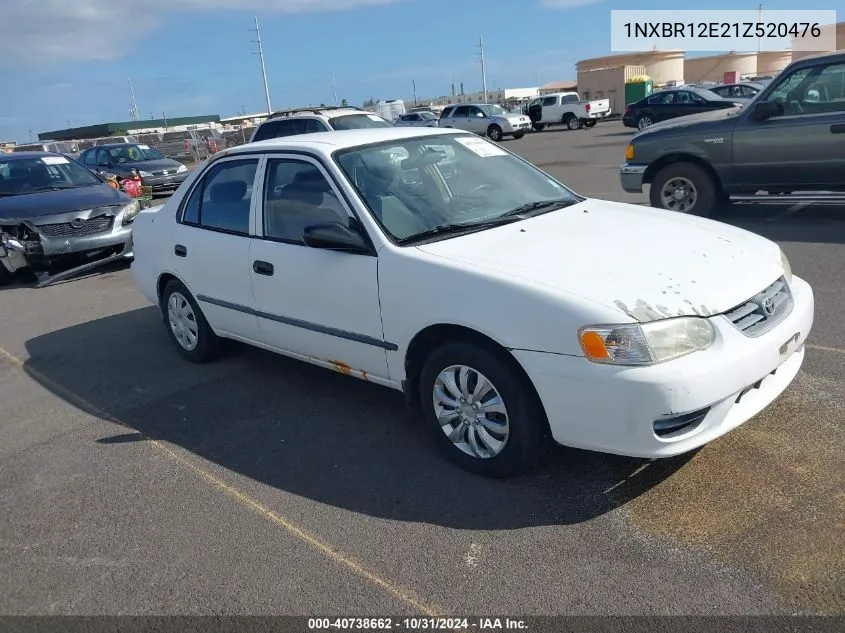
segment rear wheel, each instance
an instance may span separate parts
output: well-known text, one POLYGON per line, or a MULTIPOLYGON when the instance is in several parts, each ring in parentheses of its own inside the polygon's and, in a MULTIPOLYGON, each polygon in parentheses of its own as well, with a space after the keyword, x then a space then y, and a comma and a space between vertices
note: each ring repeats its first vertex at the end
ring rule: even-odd
POLYGON ((719 187, 710 175, 704 169, 697 165, 689 162, 678 162, 666 166, 657 173, 652 182, 650 192, 650 201, 652 206, 682 213, 701 216, 707 216, 711 215, 719 197, 719 187))
POLYGON ((650 115, 645 114, 637 118, 637 128, 641 130, 652 125, 653 121, 650 115))
POLYGON ((568 130, 577 130, 581 128, 581 122, 573 113, 569 113, 563 117, 562 123, 567 126, 568 130))
POLYGON ((200 363, 206 362, 214 358, 218 353, 220 341, 209 325, 195 300, 185 286, 177 280, 171 280, 166 285, 162 294, 161 307, 171 339, 182 356, 191 362, 200 363))
POLYGON ((594 119, 588 119, 583 121, 583 126, 586 128, 591 128, 595 126, 598 120, 594 119))
POLYGON ((545 124, 539 123, 534 123, 533 125, 533 129, 536 131, 541 131, 545 128, 545 124))
POLYGON ((502 478, 525 472, 537 464, 548 444, 548 427, 542 407, 527 381, 504 352, 473 343, 455 342, 442 345, 434 350, 424 364, 420 377, 419 390, 423 413, 449 459, 464 469, 484 476, 502 478))
POLYGON ((493 124, 488 127, 487 131, 487 135, 492 141, 497 142, 502 141, 503 137, 503 133, 502 128, 495 124, 493 124))

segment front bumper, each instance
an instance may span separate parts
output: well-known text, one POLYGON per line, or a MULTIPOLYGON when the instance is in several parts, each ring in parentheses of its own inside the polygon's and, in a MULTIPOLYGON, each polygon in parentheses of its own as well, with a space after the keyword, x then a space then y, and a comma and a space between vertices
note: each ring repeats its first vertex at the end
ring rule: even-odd
POLYGON ((176 173, 165 176, 158 176, 142 177, 142 184, 145 186, 150 186, 154 192, 156 191, 175 190, 185 181, 190 172, 186 172, 176 173))
POLYGON ((717 340, 710 349, 668 362, 647 367, 624 367, 594 364, 581 357, 517 350, 513 352, 530 377, 546 410, 554 440, 563 445, 609 453, 644 458, 670 457, 693 450, 729 432, 763 410, 787 388, 801 367, 805 353, 804 344, 814 322, 814 299, 811 286, 795 276, 791 285, 794 301, 792 312, 772 330, 754 339, 739 332, 724 316, 711 317, 717 332, 717 340), (697 422, 673 434, 660 436, 655 432, 655 423, 702 412, 697 422), (787 341, 793 341, 785 353, 780 350, 787 341))
POLYGON ((532 125, 530 121, 526 122, 520 123, 509 123, 504 127, 503 131, 505 134, 524 133, 528 132, 532 129, 532 125))
POLYGON ((620 177, 622 189, 627 192, 632 193, 642 193, 643 189, 643 181, 648 165, 633 164, 625 163, 620 168, 620 177))

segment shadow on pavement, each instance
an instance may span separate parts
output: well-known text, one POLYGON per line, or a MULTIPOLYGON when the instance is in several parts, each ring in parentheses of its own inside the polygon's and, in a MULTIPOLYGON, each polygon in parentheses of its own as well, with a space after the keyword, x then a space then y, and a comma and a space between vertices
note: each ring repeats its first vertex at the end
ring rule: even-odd
POLYGON ((129 427, 123 432, 98 439, 102 450, 118 450, 122 443, 155 439, 178 445, 233 472, 302 497, 371 516, 471 529, 513 529, 528 526, 581 523, 616 508, 662 482, 685 464, 693 455, 652 462, 563 448, 557 449, 548 465, 520 478, 504 481, 487 480, 466 473, 444 460, 429 430, 405 411, 400 393, 247 346, 232 344, 218 362, 199 366, 183 361, 173 348, 156 309, 149 307, 82 324, 33 338, 25 344, 30 357, 24 366, 29 375, 60 397, 95 416, 111 415, 129 427))
POLYGON ((845 244, 845 205, 823 204, 814 204, 790 213, 791 204, 751 203, 736 203, 718 209, 712 218, 751 231, 776 242, 787 242, 845 244))

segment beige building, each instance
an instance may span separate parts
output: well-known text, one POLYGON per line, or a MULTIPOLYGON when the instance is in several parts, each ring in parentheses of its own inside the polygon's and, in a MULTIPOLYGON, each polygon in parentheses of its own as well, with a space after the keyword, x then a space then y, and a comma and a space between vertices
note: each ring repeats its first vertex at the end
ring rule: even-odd
MULTIPOLYGON (((811 47, 801 38, 794 38, 793 43, 792 60, 797 60, 814 54, 816 52, 804 49, 811 47)), ((823 27, 823 31, 829 32, 835 29, 836 47, 837 50, 845 50, 845 22, 841 22, 834 25, 823 27)))
POLYGON ((635 77, 647 74, 645 66, 626 65, 617 67, 605 68, 579 73, 579 88, 582 99, 602 99, 607 98, 610 102, 611 112, 616 113, 623 112, 625 108, 625 83, 635 77))
POLYGON ((539 96, 563 92, 577 92, 578 86, 576 81, 566 80, 568 81, 553 81, 544 85, 539 88, 539 96))

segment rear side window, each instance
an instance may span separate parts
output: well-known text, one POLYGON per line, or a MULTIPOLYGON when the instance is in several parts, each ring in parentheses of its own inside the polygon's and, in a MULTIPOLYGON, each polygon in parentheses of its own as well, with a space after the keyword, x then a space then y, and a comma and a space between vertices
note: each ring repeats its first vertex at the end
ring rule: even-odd
POLYGON ((455 106, 447 106, 441 113, 440 118, 442 119, 450 116, 455 108, 455 106))
POLYGON ((194 189, 183 211, 182 222, 215 230, 244 235, 249 235, 249 225, 251 198, 258 163, 257 159, 224 162, 213 167, 203 176, 201 181, 194 189))
POLYGON ((374 114, 354 114, 350 115, 340 116, 329 119, 329 124, 333 130, 346 130, 376 128, 393 127, 391 123, 374 114))
POLYGON ((545 106, 553 106, 557 104, 557 99, 556 95, 551 97, 547 97, 543 99, 542 105, 545 106))

